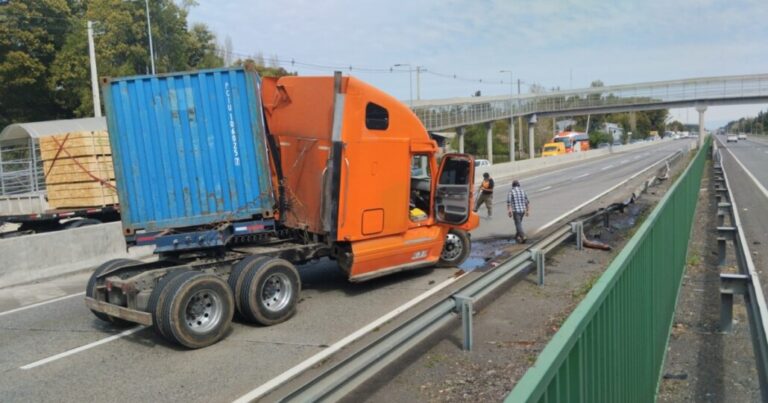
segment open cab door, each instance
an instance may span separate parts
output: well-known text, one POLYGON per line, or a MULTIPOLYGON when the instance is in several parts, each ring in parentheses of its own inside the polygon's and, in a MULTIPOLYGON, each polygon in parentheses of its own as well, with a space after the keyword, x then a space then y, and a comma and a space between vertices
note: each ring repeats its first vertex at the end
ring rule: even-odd
POLYGON ((470 218, 472 211, 472 190, 474 175, 474 162, 471 156, 464 154, 446 154, 443 158, 439 169, 434 193, 434 201, 435 217, 438 222, 457 226, 466 223, 470 218))

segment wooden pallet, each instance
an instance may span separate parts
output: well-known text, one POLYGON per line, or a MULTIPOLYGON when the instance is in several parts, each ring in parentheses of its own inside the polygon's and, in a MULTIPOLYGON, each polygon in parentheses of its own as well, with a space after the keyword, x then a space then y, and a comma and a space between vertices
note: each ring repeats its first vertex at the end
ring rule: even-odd
POLYGON ((61 158, 68 158, 82 156, 105 155, 111 155, 111 150, 108 135, 106 131, 97 131, 93 132, 74 132, 62 135, 43 137, 39 139, 40 151, 42 160, 51 160, 61 158), (60 151, 60 144, 62 150, 60 151))
MULTIPOLYGON (((47 185, 47 190, 48 202, 51 208, 56 209, 82 207, 93 207, 117 204, 118 200, 117 191, 112 187, 107 186, 100 183, 100 182, 92 182, 67 183, 47 185)), ((115 180, 108 182, 115 187, 115 180)))
POLYGON ((45 181, 48 186, 56 184, 86 182, 91 181, 95 181, 94 177, 106 180, 114 180, 115 175, 111 156, 96 156, 90 155, 71 158, 59 158, 55 160, 44 160, 43 164, 45 176, 45 181))

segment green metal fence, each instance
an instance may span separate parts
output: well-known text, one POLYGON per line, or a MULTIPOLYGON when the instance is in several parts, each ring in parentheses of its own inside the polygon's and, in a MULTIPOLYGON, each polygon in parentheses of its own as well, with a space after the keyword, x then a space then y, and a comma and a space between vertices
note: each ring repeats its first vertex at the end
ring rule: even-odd
POLYGON ((535 363, 506 398, 506 402, 648 402, 655 400, 685 263, 690 232, 706 156, 710 140, 705 147, 700 150, 681 176, 654 209, 626 246, 614 260, 542 352, 535 363))

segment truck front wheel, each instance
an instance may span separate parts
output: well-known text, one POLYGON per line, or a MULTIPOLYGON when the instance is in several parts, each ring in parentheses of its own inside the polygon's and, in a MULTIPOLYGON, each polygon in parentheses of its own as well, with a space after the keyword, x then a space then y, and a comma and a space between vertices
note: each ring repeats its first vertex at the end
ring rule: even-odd
POLYGON ((205 347, 215 343, 222 339, 230 327, 234 311, 234 303, 232 294, 226 282, 214 275, 197 272, 188 272, 177 276, 166 285, 167 291, 163 297, 161 323, 155 325, 163 326, 161 333, 169 340, 192 349, 205 347))
POLYGON ((471 248, 470 236, 464 231, 456 229, 452 229, 447 233, 446 237, 438 264, 439 267, 458 267, 466 260, 469 255, 471 248))
POLYGON ((238 307, 241 314, 246 320, 264 325, 272 325, 285 321, 295 313, 301 286, 299 273, 291 263, 282 259, 275 258, 266 260, 259 260, 257 264, 250 267, 243 273, 243 282, 239 289, 237 297, 239 301, 238 307))

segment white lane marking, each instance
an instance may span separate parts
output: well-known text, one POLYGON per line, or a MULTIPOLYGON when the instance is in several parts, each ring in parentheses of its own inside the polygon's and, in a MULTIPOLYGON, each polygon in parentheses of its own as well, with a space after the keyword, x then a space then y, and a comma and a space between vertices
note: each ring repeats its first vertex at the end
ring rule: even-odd
MULTIPOLYGON (((450 285, 467 274, 448 279, 397 308, 340 340, 323 350, 240 397, 232 403, 245 403, 258 399, 315 365, 321 362, 330 356, 366 334, 434 294, 450 285)), ((648 170, 667 157, 665 157, 610 189, 577 207, 563 214, 537 230, 533 234, 543 230, 555 223, 565 218, 584 206, 601 197, 628 181, 648 170)), ((539 176, 551 174, 551 172, 539 176)))
POLYGON ((735 154, 727 148, 724 149, 729 152, 733 158, 744 171, 748 176, 754 183, 758 189, 762 192, 765 197, 768 198, 768 191, 757 179, 735 155, 735 154))
POLYGON ((23 370, 29 370, 49 363, 78 353, 95 347, 130 335, 134 333, 138 332, 147 328, 146 326, 137 326, 115 335, 99 340, 95 342, 72 349, 40 360, 20 367, 23 370))
POLYGON ((535 234, 540 232, 555 224, 563 218, 568 216, 589 204, 618 188, 638 176, 651 169, 675 153, 671 153, 655 162, 642 170, 634 174, 633 175, 587 201, 575 207, 559 217, 547 223, 533 232, 535 234))
POLYGON ((546 186, 546 187, 534 190, 538 192, 548 190, 552 188, 552 186, 546 186))
POLYGON ((253 401, 259 398, 278 387, 285 382, 300 374, 304 371, 321 362, 344 347, 367 334, 385 323, 441 290, 452 284, 466 274, 457 277, 453 277, 441 283, 404 304, 340 340, 309 358, 235 400, 234 403, 243 403, 253 401))
POLYGON ((609 165, 607 166, 606 166, 602 168, 601 167, 601 171, 606 170, 614 167, 612 166, 614 165, 609 165))
POLYGON ((74 297, 81 296, 85 294, 85 292, 81 292, 79 293, 73 294, 60 297, 45 301, 17 308, 2 312, 0 312, 0 316, 2 316, 33 308, 37 307, 51 303, 60 301, 74 297))
POLYGON ((624 159, 619 162, 622 164, 629 162, 629 161, 628 159, 624 159))
POLYGON ((579 179, 590 175, 590 173, 584 173, 584 174, 574 177, 574 179, 579 179))

